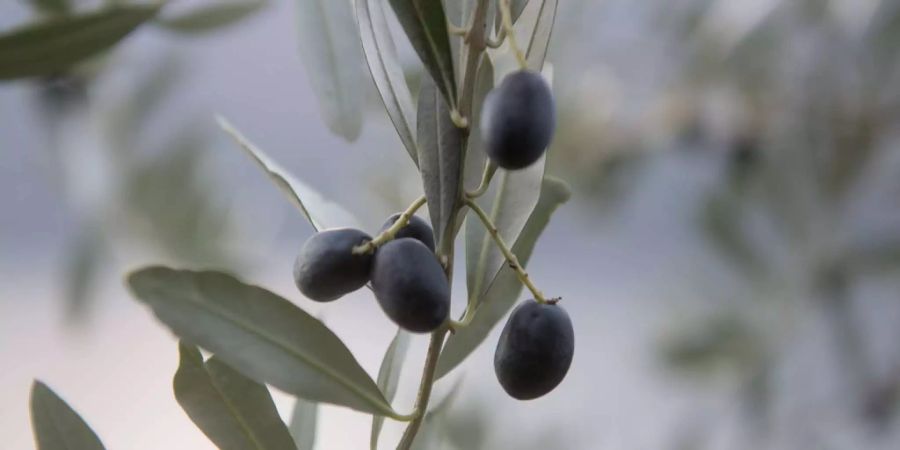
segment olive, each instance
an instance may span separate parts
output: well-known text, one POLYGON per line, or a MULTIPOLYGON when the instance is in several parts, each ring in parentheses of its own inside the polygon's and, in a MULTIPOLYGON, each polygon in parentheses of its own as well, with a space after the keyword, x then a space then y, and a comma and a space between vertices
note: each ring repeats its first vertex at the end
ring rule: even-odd
POLYGON ((481 115, 481 126, 488 156, 501 168, 515 170, 528 167, 539 159, 551 142, 554 133, 556 122, 554 99, 549 86, 541 75, 532 71, 520 70, 505 77, 501 83, 486 96, 481 115))
POLYGON ((450 306, 450 287, 443 269, 434 253, 420 241, 412 238, 401 238, 390 241, 377 250, 371 274, 372 288, 381 307, 388 317, 403 329, 412 332, 421 333, 433 331, 443 324, 448 318, 450 306))
POLYGON ((353 248, 372 239, 369 235, 357 229, 341 228, 317 232, 305 242, 296 259, 294 267, 294 277, 297 287, 306 297, 319 302, 329 302, 360 288, 368 282, 373 260, 373 254, 353 254, 353 248))
POLYGON ((572 323, 568 315, 561 306, 549 303, 541 304, 531 299, 514 308, 501 334, 495 353, 494 362, 495 372, 501 385, 510 396, 520 400, 529 400, 543 396, 555 388, 564 379, 573 359, 574 347, 574 335, 572 323))
MULTIPOLYGON (((435 249, 435 241, 433 231, 431 227, 425 220, 418 216, 412 215, 405 226, 400 229, 395 236, 395 238, 413 238, 418 240, 428 247, 433 253, 435 249)), ((402 213, 395 213, 385 222, 380 231, 383 232, 392 226, 400 217, 402 213)))

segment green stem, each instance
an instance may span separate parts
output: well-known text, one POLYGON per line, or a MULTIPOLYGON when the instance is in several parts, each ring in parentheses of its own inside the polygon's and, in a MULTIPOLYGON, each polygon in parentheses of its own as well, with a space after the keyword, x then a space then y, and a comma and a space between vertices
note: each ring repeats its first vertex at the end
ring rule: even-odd
POLYGON ((372 252, 385 243, 393 239, 400 230, 408 224, 410 219, 420 207, 426 203, 426 197, 422 196, 412 203, 397 219, 388 229, 381 233, 372 240, 353 248, 353 254, 366 254, 372 252))
POLYGON ((499 6, 501 12, 503 28, 506 32, 506 36, 509 41, 511 49, 514 53, 521 69, 527 69, 527 60, 524 53, 523 53, 518 45, 512 22, 510 8, 509 0, 498 0, 499 6))
POLYGON ((497 169, 497 165, 492 161, 488 160, 485 165, 481 181, 478 188, 474 191, 466 193, 466 197, 470 199, 475 199, 485 194, 489 187, 491 181, 497 169))
POLYGON ((531 291, 537 302, 542 304, 551 303, 556 303, 556 299, 547 300, 543 294, 532 282, 528 274, 519 262, 518 258, 510 249, 491 220, 480 206, 472 200, 466 199, 465 204, 475 212, 482 222, 498 248, 506 259, 509 265, 515 272, 521 283, 531 291))
POLYGON ((427 353, 426 360, 416 400, 414 417, 409 423, 398 445, 397 450, 406 450, 410 449, 418 432, 421 427, 425 417, 434 382, 434 376, 447 329, 443 327, 432 334, 427 353))
MULTIPOLYGON (((474 83, 477 67, 485 48, 485 17, 489 0, 478 0, 465 39, 465 56, 466 64, 462 79, 461 94, 458 107, 454 109, 451 117, 457 126, 465 129, 468 125, 467 117, 471 111, 474 83)), ((447 325, 434 332, 431 337, 416 400, 414 418, 409 423, 398 445, 397 450, 410 450, 426 415, 433 385, 435 373, 446 334, 449 329, 450 320, 447 325)), ((437 254, 446 263, 444 267, 448 279, 452 279, 453 265, 453 245, 457 231, 456 227, 448 227, 448 238, 442 239, 437 254)), ((464 192, 460 191, 460 197, 465 197, 464 192)), ((457 214, 461 207, 456 210, 457 214)))

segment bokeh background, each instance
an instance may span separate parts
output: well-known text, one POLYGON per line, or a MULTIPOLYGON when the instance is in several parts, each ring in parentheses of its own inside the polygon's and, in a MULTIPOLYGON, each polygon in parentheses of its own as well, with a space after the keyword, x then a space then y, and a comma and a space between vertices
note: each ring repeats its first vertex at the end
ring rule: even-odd
MULTIPOLYGON (((498 329, 461 369, 437 385, 436 402, 458 382, 461 390, 436 430, 443 436, 443 448, 590 449, 895 449, 900 447, 900 32, 900 0, 562 0, 548 60, 554 64, 560 122, 548 170, 574 185, 574 198, 557 212, 528 267, 543 290, 561 297, 576 326, 577 354, 567 380, 549 396, 522 404, 505 395, 493 376, 492 355, 498 329)), ((65 79, 0 83, 0 432, 6 449, 33 449, 27 402, 31 379, 44 379, 86 418, 110 449, 196 449, 213 447, 176 404, 170 384, 178 361, 174 337, 124 290, 122 275, 149 262, 228 269, 287 297, 325 319, 373 375, 394 330, 367 291, 323 307, 300 297, 290 280, 293 255, 312 230, 257 168, 216 127, 213 114, 221 113, 297 176, 354 212, 371 231, 421 193, 417 176, 367 78, 366 118, 361 136, 353 144, 331 134, 325 126, 298 47, 296 4, 275 0, 250 19, 214 33, 188 36, 144 26, 101 61, 65 79)), ((325 405, 318 425, 319 449, 366 449, 370 417, 325 405)), ((398 410, 410 409, 427 339, 417 336, 401 379, 398 410)), ((35 20, 25 1, 0 2, 0 30, 35 20)), ((400 51, 411 79, 421 73, 411 48, 400 51)), ((394 442, 402 429, 389 424, 383 442, 394 442)), ((278 406, 287 416, 291 400, 276 392, 278 406)), ((173 1, 172 11, 201 2, 173 1)))

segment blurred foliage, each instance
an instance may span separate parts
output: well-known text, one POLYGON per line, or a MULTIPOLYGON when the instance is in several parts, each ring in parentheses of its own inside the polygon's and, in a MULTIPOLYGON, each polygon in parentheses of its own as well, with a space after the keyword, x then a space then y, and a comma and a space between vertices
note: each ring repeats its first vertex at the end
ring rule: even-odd
MULTIPOLYGON (((50 177, 68 204, 76 227, 71 234, 64 262, 64 282, 67 317, 77 321, 88 313, 97 279, 122 251, 136 242, 179 263, 232 268, 239 266, 241 257, 229 243, 237 232, 229 207, 221 201, 222 180, 207 173, 209 140, 196 119, 182 116, 183 127, 170 136, 147 136, 150 121, 159 115, 179 79, 180 65, 170 52, 150 66, 150 70, 133 80, 122 99, 111 104, 101 95, 108 86, 108 76, 122 60, 103 50, 120 42, 130 30, 121 26, 137 26, 143 21, 108 23, 150 9, 109 4, 90 10, 80 3, 66 0, 32 0, 36 20, 0 35, 0 42, 9 42, 17 51, 5 55, 0 47, 0 66, 23 56, 18 51, 42 51, 38 70, 51 69, 47 74, 29 78, 43 123, 50 132, 48 153, 52 160, 50 177), (39 50, 49 42, 48 35, 64 40, 81 39, 80 53, 39 50), (91 39, 82 39, 86 32, 93 33, 91 39), (72 31, 79 36, 66 37, 72 31)), ((176 33, 172 37, 219 31, 248 17, 267 4, 263 0, 211 3, 186 11, 165 9, 165 13, 154 23, 176 33)))
MULTIPOLYGON (((801 322, 821 317, 827 332, 834 336, 835 376, 851 385, 849 411, 862 420, 887 424, 898 417, 897 375, 879 368, 897 356, 872 354, 872 335, 857 315, 858 286, 875 278, 884 284, 900 269, 900 217, 895 206, 900 190, 900 135, 900 2, 893 0, 775 0, 764 2, 705 0, 631 2, 611 0, 599 5, 582 1, 581 20, 568 17, 577 26, 565 27, 574 36, 592 27, 595 38, 578 46, 559 43, 554 49, 564 81, 560 83, 559 137, 554 146, 552 164, 589 195, 591 207, 608 208, 627 204, 657 162, 675 157, 718 168, 692 220, 701 236, 735 280, 710 280, 704 290, 729 312, 710 316, 704 304, 697 318, 675 326, 683 331, 664 334, 659 357, 680 374, 726 374, 736 381, 734 393, 747 429, 764 422, 774 407, 770 398, 789 396, 776 374, 789 362, 787 349, 804 339, 801 322)), ((689 437, 688 448, 706 439, 689 437)))

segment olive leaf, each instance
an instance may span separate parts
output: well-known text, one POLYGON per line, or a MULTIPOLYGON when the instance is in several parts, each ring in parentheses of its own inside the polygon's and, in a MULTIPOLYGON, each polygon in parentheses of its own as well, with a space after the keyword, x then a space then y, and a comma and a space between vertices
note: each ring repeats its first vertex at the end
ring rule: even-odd
POLYGON ((263 385, 246 377, 214 356, 205 362, 198 349, 182 342, 179 346, 180 363, 173 381, 174 394, 179 404, 201 431, 219 448, 225 450, 265 449, 280 450, 294 450, 294 443, 279 415, 268 389, 263 385))
POLYGON ((416 113, 411 94, 398 58, 396 47, 388 26, 382 0, 356 0, 356 11, 363 48, 370 72, 390 118, 396 129, 401 141, 416 165, 418 165, 418 158, 415 135, 416 127, 416 113))
POLYGON ((463 158, 463 131, 454 125, 450 117, 450 110, 431 80, 425 78, 419 95, 418 116, 418 140, 419 164, 430 216, 438 248, 442 248, 444 240, 453 238, 447 234, 454 223, 461 197, 461 181, 463 158))
MULTIPOLYGON (((521 49, 525 53, 527 68, 534 71, 543 71, 555 20, 559 0, 534 0, 527 3, 523 8, 518 19, 512 27, 521 49)), ((492 59, 497 75, 501 78, 510 71, 519 69, 518 62, 509 48, 508 40, 504 45, 497 49, 490 49, 486 52, 492 59)))
POLYGON ((316 431, 318 419, 318 404, 307 401, 301 398, 296 398, 291 417, 289 428, 290 433, 294 440, 297 450, 313 450, 316 440, 316 431))
MULTIPOLYGON (((399 328, 388 347, 383 358, 377 379, 377 384, 389 402, 394 400, 398 386, 399 379, 410 341, 410 334, 399 328)), ((370 438, 370 446, 372 450, 376 450, 380 433, 382 429, 384 418, 380 416, 374 416, 370 438)))
POLYGON ((298 180, 272 160, 260 149, 243 136, 240 132, 223 117, 218 116, 217 121, 220 127, 234 139, 238 144, 270 178, 299 210, 315 229, 319 230, 332 226, 357 226, 357 221, 353 215, 338 205, 325 199, 313 188, 298 180))
POLYGON ((71 12, 72 6, 69 0, 30 0, 30 4, 38 11, 42 13, 49 14, 64 15, 71 12))
POLYGON ((209 4, 198 7, 176 16, 158 18, 155 23, 165 29, 175 32, 187 34, 193 34, 204 33, 217 30, 237 23, 261 10, 267 4, 267 0, 242 0, 240 1, 228 1, 209 4))
POLYGON ((66 256, 64 285, 65 289, 66 313, 70 320, 83 319, 89 308, 96 283, 107 254, 107 243, 104 237, 103 228, 97 223, 83 223, 72 241, 66 256))
POLYGON ((82 450, 103 450, 105 447, 95 433, 83 419, 60 397, 41 381, 35 380, 32 385, 30 398, 31 420, 37 448, 39 450, 75 449, 82 450))
POLYGON ((397 416, 376 385, 337 336, 318 320, 287 300, 265 289, 244 283, 229 274, 210 271, 196 272, 156 266, 136 271, 128 276, 127 283, 136 298, 150 307, 159 320, 181 338, 205 348, 236 369, 258 381, 270 384, 288 393, 313 401, 331 403, 374 414, 397 416))
MULTIPOLYGON (((515 273, 509 266, 504 266, 493 282, 487 286, 485 293, 481 296, 475 316, 470 324, 451 335, 444 346, 439 359, 435 377, 441 378, 457 366, 480 345, 490 332, 515 304, 522 290, 522 285, 515 273)), ((538 239, 548 224, 552 215, 556 209, 570 198, 571 192, 566 183, 551 177, 544 178, 539 201, 512 250, 523 265, 527 264, 538 239)), ((466 225, 467 230, 474 227, 484 228, 476 217, 470 217, 466 225)))
POLYGON ((466 156, 464 172, 464 187, 468 190, 476 190, 480 184, 484 165, 487 159, 480 128, 481 113, 484 99, 494 86, 494 71, 492 63, 488 57, 482 55, 475 77, 473 93, 473 108, 471 114, 470 123, 475 124, 470 129, 466 147, 466 156))
POLYGON ((441 0, 390 0, 391 5, 401 25, 418 55, 447 104, 455 107, 457 91, 452 52, 444 7, 441 0))
POLYGON ((77 15, 59 17, 29 25, 0 35, 0 80, 6 80, 29 77, 54 75, 65 71, 76 64, 96 55, 118 43, 136 28, 156 15, 161 5, 146 5, 113 6, 100 11, 77 15))
MULTIPOLYGON (((514 245, 538 202, 546 165, 546 154, 532 165, 524 169, 514 171, 500 170, 493 202, 486 195, 475 200, 483 209, 490 211, 492 220, 499 234, 508 245, 514 245)), ((505 257, 494 244, 491 236, 485 232, 484 226, 466 226, 466 243, 467 275, 467 286, 470 305, 478 300, 490 285, 501 268, 504 264, 505 257)), ((552 86, 552 66, 548 66, 542 73, 552 86)))
MULTIPOLYGON (((529 4, 529 0, 510 0, 510 7, 511 19, 514 25, 518 19, 522 14, 525 8, 529 4)), ((502 27, 502 14, 498 13, 495 18, 495 30, 499 31, 502 27)))
POLYGON ((298 12, 299 51, 325 121, 331 131, 349 141, 358 139, 362 127, 363 115, 364 74, 360 62, 360 36, 353 16, 352 3, 346 0, 296 0, 298 12))
POLYGON ((537 19, 534 25, 526 50, 526 58, 529 69, 537 71, 542 70, 545 62, 554 25, 558 6, 558 0, 543 0, 537 15, 537 19))

